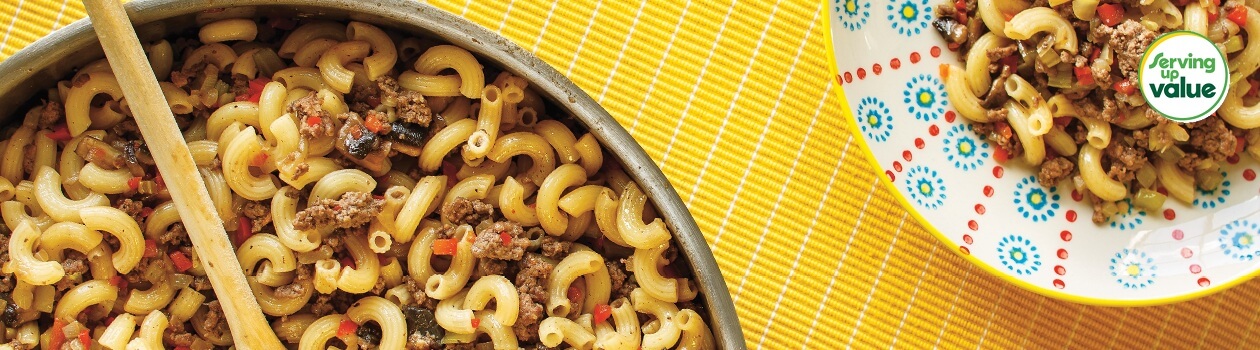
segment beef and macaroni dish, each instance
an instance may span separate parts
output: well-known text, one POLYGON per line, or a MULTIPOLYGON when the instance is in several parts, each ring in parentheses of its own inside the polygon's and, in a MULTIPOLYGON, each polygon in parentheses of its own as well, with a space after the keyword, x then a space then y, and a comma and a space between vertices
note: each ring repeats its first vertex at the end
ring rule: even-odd
MULTIPOLYGON (((483 64, 463 48, 384 30, 366 23, 255 17, 226 9, 197 15, 198 29, 147 45, 146 52, 215 205, 231 238, 253 294, 280 339, 296 349, 359 348, 402 349, 477 348, 712 349, 715 343, 696 303, 697 289, 671 240, 673 236, 647 203, 644 192, 604 152, 596 138, 543 99, 524 79, 483 64)), ((0 349, 212 349, 232 346, 230 331, 204 271, 215 264, 197 257, 164 183, 195 180, 162 178, 141 136, 117 80, 103 59, 56 84, 0 134, 0 264, 0 349)))
POLYGON ((942 65, 941 71, 951 103, 961 116, 972 121, 976 132, 994 143, 999 163, 1016 157, 1039 168, 1037 179, 1045 187, 1068 184, 1074 193, 1094 204, 1094 223, 1104 223, 1114 214, 1127 212, 1131 206, 1153 211, 1162 209, 1167 196, 1190 204, 1198 191, 1214 191, 1223 180, 1221 165, 1237 161, 1240 154, 1260 155, 1260 109, 1255 106, 1260 85, 1255 76, 1260 59, 1260 19, 1253 2, 1237 0, 1034 0, 959 0, 938 7, 934 26, 963 58, 963 65, 942 65), (1177 123, 1164 118, 1147 105, 1138 85, 1139 64, 1146 49, 1159 34, 1177 30, 1190 30, 1209 38, 1227 58, 1232 87, 1216 114, 1194 123, 1177 123))

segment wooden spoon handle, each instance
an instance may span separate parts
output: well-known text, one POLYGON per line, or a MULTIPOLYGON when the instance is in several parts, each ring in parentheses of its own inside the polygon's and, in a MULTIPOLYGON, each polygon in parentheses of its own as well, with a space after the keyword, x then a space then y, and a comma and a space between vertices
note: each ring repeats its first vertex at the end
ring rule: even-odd
POLYGON ((83 0, 85 7, 111 67, 121 86, 140 130, 150 149, 158 169, 162 175, 196 252, 205 266, 206 273, 215 290, 237 347, 244 349, 280 349, 284 348, 266 321, 248 284, 225 231, 210 199, 208 192, 165 99, 132 25, 121 3, 117 0, 83 0))

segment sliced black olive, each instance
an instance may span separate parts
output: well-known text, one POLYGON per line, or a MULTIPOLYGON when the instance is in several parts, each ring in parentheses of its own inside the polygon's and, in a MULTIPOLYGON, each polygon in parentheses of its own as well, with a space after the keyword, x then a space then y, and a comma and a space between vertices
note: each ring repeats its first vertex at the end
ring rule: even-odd
POLYGON ((398 122, 390 123, 391 127, 390 132, 385 136, 394 141, 412 146, 423 147, 428 131, 426 127, 414 123, 398 122))
POLYGON ((430 335, 436 338, 440 338, 444 336, 444 329, 437 324, 433 311, 429 309, 417 306, 405 306, 402 310, 408 326, 408 333, 413 334, 418 332, 425 335, 430 335))
POLYGON ((954 17, 939 17, 932 22, 933 26, 948 42, 960 44, 966 42, 968 34, 967 26, 958 22, 954 17))
POLYGON ((371 323, 366 323, 360 326, 356 332, 356 334, 360 339, 360 340, 368 345, 378 345, 382 337, 382 330, 375 322, 369 322, 371 323))
POLYGON ((345 147, 347 153, 352 156, 359 159, 363 159, 376 148, 377 139, 377 135, 369 131, 360 123, 351 124, 348 120, 340 135, 342 143, 345 147))
POLYGON ((11 328, 18 327, 18 307, 11 299, 10 295, 7 293, 0 293, 1 298, 4 302, 5 305, 2 313, 0 311, 0 322, 3 322, 6 326, 11 328))
POLYGON ((345 123, 338 132, 338 139, 335 147, 348 159, 373 173, 382 172, 389 167, 390 162, 388 158, 391 142, 383 139, 376 134, 367 129, 362 120, 354 113, 346 113, 345 123))

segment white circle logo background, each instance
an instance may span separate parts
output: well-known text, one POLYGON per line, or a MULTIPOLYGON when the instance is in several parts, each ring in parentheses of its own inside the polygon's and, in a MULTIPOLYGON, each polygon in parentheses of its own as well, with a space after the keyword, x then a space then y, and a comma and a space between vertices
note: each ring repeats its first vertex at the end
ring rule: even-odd
POLYGON ((1153 41, 1140 62, 1139 77, 1140 89, 1149 106, 1167 118, 1179 122, 1191 122, 1204 119, 1218 109, 1228 92, 1229 70, 1225 57, 1211 41, 1195 32, 1187 31, 1174 31, 1163 35, 1153 41))

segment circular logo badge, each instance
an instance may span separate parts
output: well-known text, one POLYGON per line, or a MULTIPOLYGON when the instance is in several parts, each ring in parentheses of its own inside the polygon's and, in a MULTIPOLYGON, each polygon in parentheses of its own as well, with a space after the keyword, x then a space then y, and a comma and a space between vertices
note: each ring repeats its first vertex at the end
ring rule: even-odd
POLYGON ((1149 106, 1170 120, 1181 122, 1191 122, 1203 119, 1216 111, 1226 97, 1230 76, 1225 57, 1209 39, 1193 31, 1174 31, 1162 35, 1152 42, 1142 58, 1139 73, 1139 87, 1149 106))

